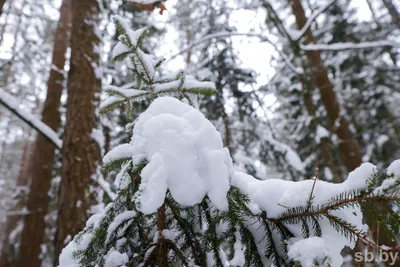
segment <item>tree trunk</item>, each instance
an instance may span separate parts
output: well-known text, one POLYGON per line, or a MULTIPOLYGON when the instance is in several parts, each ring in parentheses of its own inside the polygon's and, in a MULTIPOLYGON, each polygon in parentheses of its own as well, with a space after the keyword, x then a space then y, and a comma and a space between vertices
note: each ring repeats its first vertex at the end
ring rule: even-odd
POLYGON ((0 17, 2 15, 2 11, 5 3, 7 1, 5 0, 0 0, 0 17))
MULTIPOLYGON (((311 65, 311 70, 315 79, 315 83, 319 90, 322 102, 327 112, 327 116, 330 124, 333 130, 339 138, 339 149, 343 163, 346 167, 348 171, 351 171, 358 167, 362 162, 362 158, 358 142, 354 138, 352 132, 350 131, 348 122, 341 113, 340 106, 336 94, 334 90, 334 86, 329 79, 327 70, 322 61, 319 51, 307 51, 306 53, 311 65)), ((292 7, 293 13, 295 16, 298 29, 301 29, 305 24, 307 20, 302 6, 300 0, 288 0, 292 7)), ((315 43, 315 39, 310 30, 306 34, 308 44, 309 43, 315 43)))
POLYGON ((90 185, 95 178, 96 170, 101 158, 101 152, 98 144, 92 136, 92 131, 98 126, 97 109, 100 91, 100 79, 97 68, 100 61, 98 50, 100 39, 98 35, 99 13, 99 2, 95 0, 72 0, 73 23, 71 34, 71 53, 70 70, 68 76, 68 91, 67 112, 62 151, 62 162, 59 211, 57 219, 57 232, 55 238, 55 244, 56 262, 58 262, 58 256, 67 242, 76 234, 83 229, 88 218, 88 211, 92 203, 90 185))
MULTIPOLYGON (((316 135, 317 133, 318 125, 320 125, 320 121, 316 113, 316 110, 312 98, 312 90, 308 79, 307 67, 305 60, 302 59, 300 53, 298 45, 294 50, 295 56, 301 60, 303 70, 306 74, 301 74, 300 76, 302 87, 302 93, 304 104, 306 108, 308 115, 312 118, 311 123, 311 129, 316 135)), ((322 162, 321 166, 325 168, 329 168, 332 174, 332 182, 337 183, 343 182, 343 179, 341 175, 340 169, 335 161, 333 150, 331 146, 331 143, 328 137, 324 137, 320 139, 319 146, 322 158, 322 162)))
MULTIPOLYGON (((42 135, 38 134, 35 141, 32 154, 29 161, 29 178, 31 182, 30 187, 27 204, 26 204, 28 212, 24 219, 24 227, 22 231, 20 247, 20 255, 17 266, 24 267, 24 266, 41 267, 41 260, 39 256, 41 252, 41 245, 44 239, 45 227, 45 215, 47 214, 49 202, 48 192, 50 188, 52 177, 53 164, 55 156, 55 146, 42 135)), ((47 85, 47 95, 42 113, 42 121, 55 131, 60 127, 61 119, 59 110, 64 78, 63 71, 66 60, 66 54, 69 44, 69 40, 71 17, 71 0, 63 0, 60 10, 60 18, 57 30, 55 36, 52 65, 47 85)))
POLYGON ((397 27, 400 31, 400 14, 398 10, 397 10, 395 6, 392 2, 391 0, 382 0, 383 3, 386 8, 387 8, 392 20, 392 21, 397 27))
MULTIPOLYGON (((319 51, 306 51, 306 54, 311 65, 311 69, 315 80, 315 83, 319 90, 322 102, 327 112, 327 116, 330 124, 339 139, 339 150, 343 163, 349 172, 358 167, 362 162, 362 158, 358 142, 354 138, 347 121, 341 113, 340 106, 333 85, 329 79, 327 70, 322 61, 319 51)), ((363 209, 365 219, 371 230, 375 230, 375 233, 379 232, 379 236, 375 236, 379 245, 383 245, 395 247, 396 245, 391 239, 383 227, 377 222, 377 218, 366 209, 363 209), (377 231, 376 230, 377 228, 381 228, 377 231)), ((291 5, 298 29, 301 29, 305 24, 307 20, 305 13, 300 0, 289 0, 289 4, 291 5)), ((315 43, 314 37, 311 31, 308 29, 306 37, 308 43, 315 43)), ((379 211, 383 209, 385 204, 377 205, 374 208, 379 211)))

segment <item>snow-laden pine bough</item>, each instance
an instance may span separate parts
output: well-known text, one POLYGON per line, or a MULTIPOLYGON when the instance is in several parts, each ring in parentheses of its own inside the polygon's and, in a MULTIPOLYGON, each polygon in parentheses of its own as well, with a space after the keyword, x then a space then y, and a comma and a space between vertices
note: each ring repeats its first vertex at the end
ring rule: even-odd
POLYGON ((379 173, 374 165, 366 162, 350 174, 345 182, 337 185, 315 179, 298 182, 272 179, 262 181, 242 172, 235 172, 229 152, 223 145, 220 134, 196 107, 198 94, 210 94, 216 91, 212 83, 198 81, 182 72, 174 75, 158 76, 158 70, 161 62, 139 48, 147 33, 144 29, 133 31, 123 19, 117 16, 115 21, 120 37, 113 53, 115 60, 128 59, 128 67, 135 73, 137 87, 130 89, 111 87, 105 91, 111 96, 101 105, 104 112, 123 104, 127 104, 127 114, 131 113, 132 103, 138 100, 149 100, 151 106, 134 121, 131 143, 118 145, 103 158, 106 170, 120 170, 115 181, 117 196, 102 213, 94 215, 88 220, 85 228, 66 247, 60 256, 60 267, 85 266, 112 267, 125 266, 341 266, 343 260, 340 253, 344 247, 354 248, 358 240, 378 250, 396 250, 375 243, 368 238, 368 227, 363 222, 361 207, 369 207, 380 223, 384 224, 394 239, 399 237, 400 218, 397 212, 400 202, 400 160, 394 161, 385 173, 379 173), (382 215, 373 210, 373 203, 388 202, 387 213, 382 215), (175 95, 177 99, 164 95, 175 95))

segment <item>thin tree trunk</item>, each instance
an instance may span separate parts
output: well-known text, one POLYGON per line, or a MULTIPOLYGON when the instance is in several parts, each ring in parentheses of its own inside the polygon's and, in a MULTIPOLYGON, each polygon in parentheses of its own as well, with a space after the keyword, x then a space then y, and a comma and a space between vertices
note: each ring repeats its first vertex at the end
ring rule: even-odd
POLYGON ((400 31, 400 14, 391 0, 382 0, 383 3, 386 8, 387 8, 392 20, 392 21, 397 27, 400 31))
POLYGON ((1 253, 0 262, 0 267, 8 267, 15 266, 15 262, 18 258, 13 249, 15 248, 14 244, 9 243, 10 239, 10 235, 16 228, 18 224, 23 217, 23 215, 18 213, 19 211, 23 211, 24 204, 26 203, 27 187, 29 182, 25 170, 24 162, 28 162, 31 148, 30 133, 27 134, 26 140, 24 144, 23 152, 21 161, 21 165, 19 174, 16 180, 16 193, 13 197, 15 201, 12 206, 13 213, 7 215, 6 228, 6 235, 3 241, 3 245, 1 253))
MULTIPOLYGON (((328 72, 321 59, 320 52, 318 51, 307 51, 306 53, 311 65, 311 70, 315 79, 315 83, 319 90, 322 102, 327 112, 327 116, 330 124, 333 130, 339 138, 339 149, 343 163, 346 167, 348 171, 351 171, 358 167, 362 162, 362 158, 359 145, 357 141, 353 136, 353 133, 350 131, 348 121, 346 120, 341 112, 340 106, 334 89, 334 86, 328 77, 328 72)), ((296 22, 299 29, 301 29, 305 24, 307 20, 302 6, 300 0, 289 0, 294 14, 296 18, 296 22)), ((315 43, 314 37, 309 30, 306 35, 308 43, 315 43)))
MULTIPOLYGON (((4 37, 5 30, 8 22, 8 18, 10 13, 11 7, 10 3, 5 13, 5 16, 4 23, 1 28, 0 37, 0 45, 2 44, 4 37)), ((0 15, 0 17, 2 13, 3 15, 3 8, 5 1, 5 0, 0 0, 0 15), (2 4, 1 2, 2 1, 2 4)))
MULTIPOLYGON (((303 97, 304 104, 306 108, 308 115, 312 118, 311 125, 311 130, 317 135, 317 130, 320 123, 318 116, 317 116, 315 107, 313 103, 311 87, 307 78, 307 73, 306 73, 307 67, 304 61, 301 57, 300 52, 298 47, 294 47, 295 56, 300 58, 302 64, 303 70, 306 74, 303 74, 300 77, 303 89, 302 93, 303 97)), ((332 182, 337 183, 343 182, 341 174, 340 169, 335 162, 333 151, 330 141, 328 137, 322 137, 320 140, 319 146, 321 153, 323 164, 320 166, 329 168, 332 174, 332 182)))
MULTIPOLYGON (((55 156, 55 146, 42 135, 38 134, 35 141, 33 152, 29 161, 29 177, 31 181, 27 204, 28 213, 24 219, 24 227, 22 231, 20 247, 20 256, 17 266, 24 267, 24 266, 37 267, 41 267, 41 260, 39 256, 41 252, 41 245, 44 239, 45 227, 45 215, 47 214, 49 202, 48 192, 51 184, 52 176, 53 164, 55 156)), ((52 65, 47 85, 48 89, 46 99, 42 113, 42 121, 55 131, 59 128, 61 121, 59 109, 63 86, 64 76, 61 72, 64 68, 66 60, 66 52, 69 45, 69 39, 71 19, 71 0, 63 0, 60 10, 60 18, 57 30, 55 36, 52 65)))
MULTIPOLYGON (((18 193, 13 197, 15 202, 13 204, 12 210, 17 211, 22 210, 25 203, 26 190, 24 190, 28 183, 28 180, 23 176, 24 168, 24 162, 27 158, 29 153, 29 135, 24 145, 22 158, 20 172, 16 180, 16 187, 18 193)), ((7 215, 6 229, 5 238, 3 242, 2 250, 0 256, 0 266, 3 267, 13 266, 15 258, 10 256, 10 247, 9 240, 10 235, 15 228, 22 217, 19 215, 16 214, 12 215, 7 215)), ((12 54, 13 56, 16 52, 18 44, 18 36, 21 28, 22 20, 22 15, 18 17, 16 24, 16 29, 13 35, 14 43, 12 49, 12 54)), ((12 61, 9 61, 5 67, 5 76, 3 82, 3 88, 7 88, 12 74, 12 61)), ((2 147, 2 152, 1 159, 2 161, 5 154, 6 144, 6 138, 4 138, 1 145, 2 147)), ((3 6, 6 0, 0 0, 0 15, 2 14, 3 6)), ((26 3, 26 0, 22 3, 21 10, 22 10, 26 3)), ((9 128, 5 135, 7 137, 9 133, 9 128)), ((3 32, 1 37, 3 39, 3 32)), ((9 6, 8 10, 9 12, 10 8, 9 6)))
MULTIPOLYGON (((332 173, 332 182, 339 183, 344 182, 340 174, 340 169, 335 163, 334 157, 331 145, 328 137, 322 137, 320 140, 319 146, 322 158, 322 167, 329 168, 332 173)), ((312 101, 312 97, 310 89, 306 84, 306 88, 304 85, 306 81, 302 81, 303 87, 303 100, 305 104, 307 111, 308 115, 312 118, 311 124, 311 128, 315 135, 317 133, 317 129, 319 124, 319 120, 316 114, 314 105, 312 101)), ((302 79, 307 79, 304 75, 302 79)))
MULTIPOLYGON (((307 51, 306 54, 311 65, 311 69, 315 80, 315 83, 319 90, 322 102, 327 112, 327 117, 332 128, 339 138, 339 150, 343 163, 349 172, 358 167, 362 162, 362 158, 359 145, 349 128, 349 124, 341 112, 339 103, 333 85, 329 79, 327 70, 322 61, 321 56, 319 51, 307 51)), ((371 230, 376 230, 378 227, 379 236, 375 236, 379 244, 389 246, 395 247, 396 245, 391 239, 383 227, 379 225, 376 217, 365 208, 363 208, 365 219, 371 230)), ((293 13, 295 16, 298 29, 301 29, 305 24, 307 20, 305 13, 300 0, 289 0, 293 13)), ((306 37, 308 43, 315 43, 314 37, 311 31, 308 29, 306 37)), ((381 205, 373 207, 379 211, 385 208, 381 205)))
MULTIPOLYGON (((382 26, 378 19, 378 18, 372 4, 371 0, 366 0, 370 11, 372 15, 373 19, 374 23, 375 22, 377 29, 377 30, 381 30, 382 28, 382 26)), ((394 65, 397 66, 397 63, 396 54, 390 47, 386 49, 394 65)))
POLYGON ((72 0, 73 23, 71 34, 71 53, 70 70, 68 76, 68 91, 67 112, 62 151, 62 162, 59 211, 57 219, 57 230, 55 238, 55 244, 56 262, 58 262, 58 256, 68 240, 72 239, 74 235, 84 228, 88 215, 88 211, 92 203, 90 185, 95 177, 97 167, 100 162, 101 152, 98 144, 91 135, 98 124, 98 119, 96 115, 100 90, 100 79, 97 75, 97 67, 100 61, 98 51, 100 40, 98 35, 99 15, 99 2, 95 0, 72 0))
POLYGON ((157 226, 159 234, 159 241, 158 239, 159 247, 158 245, 157 263, 159 267, 167 267, 168 265, 168 248, 164 237, 162 233, 166 228, 166 216, 165 211, 166 213, 165 203, 158 209, 157 216, 157 226))
POLYGON ((5 0, 0 0, 0 17, 2 15, 2 11, 5 3, 7 1, 5 0))
MULTIPOLYGON (((7 214, 6 228, 5 237, 0 255, 1 255, 0 260, 0 267, 10 267, 14 266, 16 258, 14 253, 10 253, 14 247, 14 245, 9 243, 10 239, 10 235, 12 231, 16 229, 18 223, 22 218, 22 214, 14 213, 16 214, 7 214)), ((17 212, 19 211, 23 211, 23 207, 25 203, 26 192, 26 188, 28 183, 26 177, 19 175, 16 182, 16 193, 13 198, 15 199, 15 203, 13 203, 13 211, 17 212)), ((28 141, 26 141, 24 145, 24 151, 21 162, 27 158, 28 148, 28 141)))

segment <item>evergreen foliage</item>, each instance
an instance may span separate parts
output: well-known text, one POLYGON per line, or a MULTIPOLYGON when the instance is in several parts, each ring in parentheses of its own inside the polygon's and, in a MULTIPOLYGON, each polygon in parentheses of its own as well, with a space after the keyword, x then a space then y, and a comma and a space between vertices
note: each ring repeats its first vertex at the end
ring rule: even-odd
MULTIPOLYGON (((389 202, 394 206, 400 206, 400 171, 399 162, 393 164, 391 172, 378 174, 372 164, 362 166, 350 175, 347 184, 334 185, 318 180, 318 171, 314 181, 294 182, 275 180, 260 181, 248 175, 230 170, 230 185, 226 195, 228 210, 218 209, 209 195, 205 196, 200 203, 192 205, 182 205, 173 196, 173 192, 167 191, 164 203, 156 212, 148 214, 141 211, 139 197, 141 189, 143 170, 150 164, 147 158, 138 163, 121 144, 104 158, 106 170, 119 170, 115 184, 118 190, 116 199, 108 205, 103 213, 92 216, 88 221, 85 228, 64 250, 60 257, 61 266, 96 266, 100 267, 139 266, 305 266, 301 254, 295 257, 293 249, 297 242, 307 241, 313 238, 320 240, 333 229, 334 235, 348 239, 352 245, 358 238, 369 244, 374 244, 367 238, 365 229, 362 227, 360 206, 369 207, 379 222, 386 225, 389 233, 396 239, 399 235, 399 215, 389 206, 385 215, 374 210, 374 203, 389 202), (286 191, 281 196, 273 194, 273 190, 280 192, 278 187, 293 188, 292 193, 303 194, 307 188, 307 200, 294 206, 285 206, 283 210, 268 207, 282 207, 279 202, 286 191), (353 213, 355 219, 349 219, 353 213)), ((212 83, 198 81, 182 72, 167 76, 159 76, 161 62, 142 50, 142 46, 148 32, 143 29, 132 31, 121 17, 115 17, 115 23, 120 35, 119 42, 114 50, 114 59, 118 61, 127 60, 129 67, 135 75, 137 84, 136 88, 124 89, 110 86, 106 91, 110 96, 102 105, 103 113, 125 103, 129 115, 133 102, 147 99, 152 103, 156 97, 164 95, 173 95, 195 106, 198 95, 215 93, 216 89, 212 83)), ((314 259, 314 266, 330 266, 334 260, 331 252, 314 259)))

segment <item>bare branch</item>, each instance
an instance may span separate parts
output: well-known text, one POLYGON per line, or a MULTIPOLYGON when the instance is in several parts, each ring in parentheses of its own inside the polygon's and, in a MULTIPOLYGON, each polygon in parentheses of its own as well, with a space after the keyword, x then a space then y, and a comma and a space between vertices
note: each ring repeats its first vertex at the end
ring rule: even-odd
POLYGON ((59 138, 56 132, 55 132, 48 126, 34 116, 22 110, 18 107, 18 103, 15 101, 14 97, 10 95, 0 88, 0 103, 26 123, 36 130, 49 140, 50 142, 54 144, 56 148, 60 150, 62 146, 62 142, 59 138))
POLYGON ((286 65, 294 72, 298 74, 303 74, 303 70, 301 68, 297 67, 291 63, 291 59, 290 59, 280 51, 276 45, 265 35, 257 33, 253 33, 229 32, 217 32, 219 33, 214 33, 206 36, 195 41, 165 61, 168 62, 185 53, 191 50, 195 47, 207 41, 211 40, 215 38, 223 38, 227 37, 240 36, 255 37, 259 38, 262 42, 266 42, 272 45, 276 51, 283 59, 286 65))
POLYGON ((344 43, 322 44, 312 44, 304 45, 300 44, 300 48, 305 51, 337 51, 346 50, 363 49, 367 49, 379 47, 400 47, 400 43, 395 42, 391 41, 383 40, 381 41, 368 42, 354 43, 349 43, 351 42, 344 43))
POLYGON ((294 32, 297 34, 292 33, 291 36, 292 40, 296 42, 300 40, 306 33, 309 29, 316 18, 330 7, 337 1, 335 0, 333 0, 323 7, 314 12, 311 15, 304 26, 301 30, 294 32))
POLYGON ((279 17, 277 13, 270 3, 266 0, 263 0, 262 2, 263 6, 267 9, 270 15, 272 21, 275 25, 278 30, 281 34, 282 35, 286 36, 289 40, 291 43, 293 40, 291 35, 289 32, 285 27, 282 21, 279 17))

